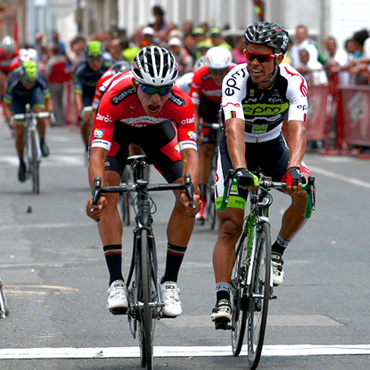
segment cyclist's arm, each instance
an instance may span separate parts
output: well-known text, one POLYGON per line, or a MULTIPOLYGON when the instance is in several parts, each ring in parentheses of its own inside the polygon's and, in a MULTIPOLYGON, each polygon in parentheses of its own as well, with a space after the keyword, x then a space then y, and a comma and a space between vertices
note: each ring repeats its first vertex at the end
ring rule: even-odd
POLYGON ((82 93, 80 93, 75 91, 75 102, 77 110, 77 112, 81 113, 80 112, 82 111, 83 107, 82 93))
MULTIPOLYGON (((100 147, 95 147, 91 149, 89 165, 89 180, 91 188, 95 187, 94 186, 94 181, 96 177, 100 177, 102 181, 102 186, 104 186, 105 161, 107 157, 108 151, 100 147)), ((107 201, 105 197, 101 196, 95 208, 93 213, 91 213, 91 208, 93 200, 92 198, 88 199, 86 206, 86 212, 89 217, 99 222, 103 209, 107 206, 107 201)))
POLYGON ((53 101, 51 97, 52 96, 49 96, 45 97, 45 108, 47 112, 51 112, 54 111, 54 106, 53 101))
POLYGON ((228 151, 233 163, 234 169, 243 168, 247 168, 245 148, 244 134, 245 130, 245 123, 243 119, 237 118, 232 118, 227 120, 226 121, 226 135, 227 141, 228 151))
POLYGON ((198 152, 191 148, 187 148, 189 149, 183 149, 181 152, 183 164, 183 174, 188 173, 191 175, 191 179, 193 184, 194 184, 195 189, 197 189, 199 181, 199 163, 198 152))
POLYGON ((4 113, 5 117, 8 122, 11 122, 12 111, 11 110, 11 104, 7 102, 4 102, 4 113))
POLYGON ((299 167, 303 159, 306 148, 306 126, 305 122, 301 121, 293 120, 295 121, 289 121, 288 124, 289 142, 290 156, 289 163, 289 167, 299 167))
POLYGON ((104 186, 105 163, 108 153, 109 152, 105 149, 100 147, 92 147, 91 150, 89 162, 89 176, 90 186, 93 187, 94 185, 94 181, 96 177, 101 177, 102 181, 102 186, 104 186))

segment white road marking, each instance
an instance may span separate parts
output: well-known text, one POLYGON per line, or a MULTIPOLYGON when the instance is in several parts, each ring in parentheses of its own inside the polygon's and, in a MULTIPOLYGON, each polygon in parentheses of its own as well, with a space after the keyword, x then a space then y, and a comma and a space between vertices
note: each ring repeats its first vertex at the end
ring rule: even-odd
MULTIPOLYGON (((50 155, 50 157, 42 158, 41 163, 41 167, 72 167, 81 166, 85 167, 85 159, 82 152, 78 155, 50 155)), ((5 155, 0 157, 0 163, 4 163, 13 167, 17 167, 19 164, 19 159, 14 155, 5 155)))
MULTIPOLYGON (((66 359, 121 358, 136 358, 140 356, 139 347, 74 348, 67 347, 61 348, 35 348, 13 349, 0 349, 0 359, 66 359)), ((316 345, 304 344, 302 345, 264 345, 262 356, 278 357, 299 356, 346 355, 370 355, 370 344, 356 345, 316 345)), ((175 346, 171 347, 167 346, 158 346, 154 348, 154 357, 221 357, 232 356, 231 346, 175 346)), ((243 349, 240 355, 245 357, 248 353, 243 349)))
POLYGON ((92 222, 87 222, 85 223, 53 223, 39 224, 17 225, 1 225, 0 228, 0 232, 1 230, 26 229, 32 229, 39 228, 43 229, 58 228, 56 229, 65 228, 75 228, 92 227, 92 226, 96 227, 96 223, 92 222))
POLYGON ((313 166, 309 166, 310 170, 312 170, 313 176, 315 173, 320 174, 329 177, 358 186, 370 189, 370 183, 356 179, 347 177, 348 176, 344 176, 337 174, 337 173, 322 169, 318 167, 313 166))

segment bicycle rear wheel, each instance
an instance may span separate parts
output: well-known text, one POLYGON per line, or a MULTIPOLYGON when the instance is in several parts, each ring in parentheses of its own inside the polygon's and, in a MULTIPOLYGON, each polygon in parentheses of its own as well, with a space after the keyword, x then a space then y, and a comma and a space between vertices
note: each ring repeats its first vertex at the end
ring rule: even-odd
POLYGON ((155 273, 153 266, 153 259, 150 246, 151 242, 150 237, 146 230, 142 230, 140 241, 141 245, 140 252, 140 269, 139 280, 137 281, 139 293, 139 335, 141 359, 141 366, 145 367, 149 370, 153 369, 153 344, 155 324, 155 313, 157 308, 152 298, 155 297, 156 287, 156 276, 153 276, 155 273))
POLYGON ((232 325, 231 338, 233 355, 238 356, 242 348, 244 339, 247 315, 247 306, 245 294, 245 287, 244 283, 247 276, 247 243, 248 239, 246 234, 243 235, 238 244, 236 252, 236 260, 233 272, 231 286, 233 294, 232 295, 232 325))
POLYGON ((208 198, 209 198, 207 202, 207 218, 211 228, 211 230, 214 230, 216 223, 216 218, 217 220, 216 213, 215 201, 214 196, 215 196, 214 191, 214 184, 210 184, 208 188, 208 198))
POLYGON ((249 364, 251 369, 256 369, 260 360, 262 351, 266 327, 271 288, 270 284, 271 280, 271 244, 270 225, 265 222, 258 226, 256 241, 256 251, 251 284, 251 292, 252 296, 249 300, 248 308, 247 327, 248 356, 249 364))
POLYGON ((32 184, 32 189, 35 194, 39 194, 40 190, 39 168, 40 162, 39 158, 38 157, 38 140, 36 139, 36 135, 38 135, 34 132, 31 132, 31 146, 30 165, 30 169, 32 184))

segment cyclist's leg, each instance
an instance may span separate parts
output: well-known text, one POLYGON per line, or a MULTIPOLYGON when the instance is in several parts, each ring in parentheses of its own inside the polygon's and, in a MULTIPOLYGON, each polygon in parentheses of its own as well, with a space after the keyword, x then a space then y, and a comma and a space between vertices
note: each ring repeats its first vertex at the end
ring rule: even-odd
MULTIPOLYGON (((32 94, 30 98, 30 102, 33 112, 37 113, 45 111, 45 101, 41 87, 38 87, 32 90, 32 94)), ((46 136, 46 118, 39 118, 38 121, 38 126, 37 126, 40 139, 40 145, 42 153, 45 157, 49 155, 49 149, 45 142, 46 136)))
MULTIPOLYGON (((246 192, 238 188, 238 192, 231 196, 229 200, 229 206, 223 213, 217 210, 217 214, 219 221, 218 236, 213 253, 213 264, 216 286, 216 306, 213 310, 212 319, 215 323, 219 319, 225 318, 230 321, 231 317, 230 292, 230 285, 232 272, 235 261, 235 246, 241 233, 244 213, 246 192)), ((226 140, 221 140, 218 160, 217 173, 216 192, 219 196, 216 200, 216 209, 218 209, 220 204, 223 192, 225 175, 232 166, 226 145, 226 140)))
MULTIPOLYGON (((181 314, 182 310, 177 285, 178 275, 192 232, 194 225, 194 218, 190 217, 181 203, 180 198, 181 191, 175 191, 175 203, 167 227, 167 236, 168 240, 165 271, 161 281, 162 298, 164 299, 165 306, 162 312, 166 316, 176 317, 181 314)), ((177 133, 171 121, 165 121, 161 124, 145 128, 139 130, 146 130, 144 135, 140 135, 142 140, 137 142, 143 149, 149 159, 169 183, 177 181, 182 183, 183 169, 181 154, 174 150, 177 144, 177 140, 175 140, 177 133)))
MULTIPOLYGON (((87 112, 80 118, 82 118, 80 123, 81 127, 81 135, 85 146, 85 150, 88 151, 89 144, 92 128, 93 112, 91 111, 92 112, 87 112)), ((87 107, 92 106, 92 104, 93 98, 85 94, 82 95, 83 107, 87 107)))

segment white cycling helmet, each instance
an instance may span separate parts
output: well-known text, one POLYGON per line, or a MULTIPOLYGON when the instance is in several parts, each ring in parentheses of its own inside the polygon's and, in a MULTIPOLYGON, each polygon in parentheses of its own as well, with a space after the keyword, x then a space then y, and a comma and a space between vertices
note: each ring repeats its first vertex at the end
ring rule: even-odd
POLYGON ((7 35, 5 36, 4 36, 1 42, 1 48, 5 51, 14 51, 16 47, 16 43, 13 37, 7 35))
POLYGON ((149 46, 141 49, 132 62, 132 69, 135 80, 140 84, 146 84, 156 86, 164 86, 173 85, 178 76, 178 65, 173 54, 165 48, 157 46, 149 46))
POLYGON ((206 54, 206 58, 205 63, 209 68, 211 70, 225 70, 229 68, 232 62, 232 57, 231 53, 227 48, 220 46, 216 47, 214 47, 208 50, 206 54))
POLYGON ((196 60, 196 61, 194 65, 194 70, 195 70, 205 65, 206 63, 206 56, 204 55, 200 57, 196 60))

